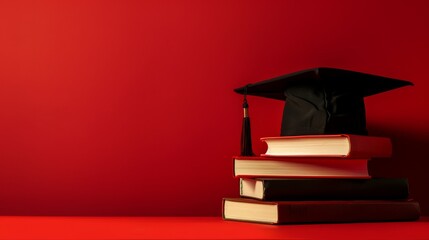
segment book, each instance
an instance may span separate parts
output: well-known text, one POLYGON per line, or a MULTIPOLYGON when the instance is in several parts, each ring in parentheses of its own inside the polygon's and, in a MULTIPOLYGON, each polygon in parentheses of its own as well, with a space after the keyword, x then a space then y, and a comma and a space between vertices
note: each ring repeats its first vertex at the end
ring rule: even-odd
POLYGON ((262 156, 303 156, 332 157, 355 158, 391 157, 392 151, 392 147, 390 139, 385 137, 381 137, 341 134, 335 135, 307 135, 293 136, 269 137, 261 138, 261 140, 267 144, 267 152, 262 156))
POLYGON ((409 196, 408 180, 404 178, 383 178, 361 179, 284 179, 262 178, 254 179, 240 178, 240 197, 247 197, 266 201, 285 200, 380 200, 407 199, 409 196))
POLYGON ((420 215, 420 208, 418 202, 411 200, 398 201, 388 200, 366 200, 344 201, 281 201, 273 202, 242 198, 225 198, 223 201, 223 219, 230 220, 245 221, 272 224, 305 223, 362 222, 387 221, 410 221, 417 220, 420 215))
POLYGON ((249 178, 266 177, 293 178, 370 178, 368 171, 368 159, 349 159, 345 160, 340 158, 314 158, 292 157, 273 158, 258 156, 238 156, 233 158, 234 166, 233 168, 235 177, 249 178))

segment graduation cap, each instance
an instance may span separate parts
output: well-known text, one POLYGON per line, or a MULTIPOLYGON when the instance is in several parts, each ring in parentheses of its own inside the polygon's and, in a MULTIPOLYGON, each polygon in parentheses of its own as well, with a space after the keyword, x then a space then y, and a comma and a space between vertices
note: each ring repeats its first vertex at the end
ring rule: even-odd
POLYGON ((365 111, 364 101, 364 97, 369 96, 412 84, 411 82, 369 74, 346 70, 331 68, 314 68, 285 75, 271 79, 251 84, 245 86, 234 90, 235 92, 245 95, 251 95, 286 101, 283 114, 281 133, 282 136, 294 135, 343 134, 348 134, 367 135, 365 111))

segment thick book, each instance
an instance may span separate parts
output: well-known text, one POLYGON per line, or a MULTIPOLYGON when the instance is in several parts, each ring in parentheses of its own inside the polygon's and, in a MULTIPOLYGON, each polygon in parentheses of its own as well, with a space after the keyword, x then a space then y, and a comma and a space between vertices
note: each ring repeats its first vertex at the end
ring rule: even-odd
POLYGON ((409 196, 409 189, 408 180, 404 178, 384 178, 362 179, 296 179, 260 178, 256 179, 240 178, 240 197, 247 197, 266 201, 287 200, 382 200, 407 199, 409 196))
POLYGON ((250 178, 266 177, 287 178, 351 178, 362 179, 370 178, 368 171, 368 159, 349 159, 345 160, 341 158, 314 158, 292 157, 278 157, 274 158, 258 156, 238 156, 233 158, 234 166, 233 168, 235 177, 250 178))
POLYGON ((390 157, 392 153, 391 139, 384 137, 364 136, 358 135, 338 134, 336 135, 307 135, 293 136, 269 137, 261 138, 261 140, 267 144, 267 152, 262 156, 280 156, 327 157, 360 158, 386 157, 390 157))
POLYGON ((364 222, 387 221, 410 221, 417 220, 420 215, 420 208, 418 202, 410 200, 395 201, 391 200, 365 200, 343 201, 281 201, 273 202, 242 198, 225 198, 223 201, 223 219, 230 220, 245 221, 272 224, 311 223, 327 223, 364 222))

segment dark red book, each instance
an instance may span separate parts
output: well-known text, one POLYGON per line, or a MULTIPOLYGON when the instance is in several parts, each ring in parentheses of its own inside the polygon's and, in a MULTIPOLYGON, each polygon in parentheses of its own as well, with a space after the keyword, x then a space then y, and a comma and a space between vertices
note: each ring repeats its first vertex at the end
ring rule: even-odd
POLYGON ((237 156, 233 158, 234 164, 234 177, 241 177, 253 178, 262 177, 291 178, 355 178, 359 179, 364 178, 370 178, 368 171, 368 159, 353 159, 331 158, 326 157, 322 158, 312 157, 314 158, 294 157, 278 157, 274 158, 258 156, 237 156))
POLYGON ((266 153, 262 156, 277 156, 314 157, 332 157, 355 158, 391 157, 392 151, 392 147, 390 139, 385 137, 380 137, 344 134, 337 134, 335 135, 307 135, 291 136, 271 137, 261 138, 261 141, 265 142, 268 147, 266 153))
POLYGON ((397 201, 377 200, 334 201, 283 201, 271 202, 242 198, 225 198, 223 201, 223 219, 228 220, 245 221, 272 224, 307 223, 323 223, 364 222, 389 221, 411 221, 419 219, 420 215, 420 208, 418 202, 410 200, 397 201))
POLYGON ((266 201, 305 200, 382 200, 407 199, 409 196, 408 180, 404 178, 383 178, 361 179, 306 179, 302 178, 298 179, 264 178, 251 179, 245 178, 240 179, 240 196, 245 197, 253 198, 266 201))

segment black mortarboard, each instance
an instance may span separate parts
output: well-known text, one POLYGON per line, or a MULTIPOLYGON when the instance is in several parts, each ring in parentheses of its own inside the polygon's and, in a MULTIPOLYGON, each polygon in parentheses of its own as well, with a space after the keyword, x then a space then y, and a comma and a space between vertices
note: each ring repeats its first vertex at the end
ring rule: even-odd
POLYGON ((391 90, 397 88, 409 85, 413 85, 411 82, 368 74, 346 70, 330 68, 314 68, 247 85, 243 87, 235 89, 236 93, 258 96, 286 101, 284 109, 282 122, 281 135, 336 134, 340 133, 349 134, 367 135, 364 100, 364 97, 391 90))

